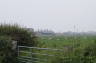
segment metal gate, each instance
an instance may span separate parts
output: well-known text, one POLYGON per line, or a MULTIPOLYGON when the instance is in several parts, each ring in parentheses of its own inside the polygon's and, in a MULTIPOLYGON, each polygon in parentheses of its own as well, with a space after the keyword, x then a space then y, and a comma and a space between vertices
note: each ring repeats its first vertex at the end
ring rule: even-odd
MULTIPOLYGON (((63 62, 63 58, 65 57, 62 56, 64 51, 63 49, 58 49, 46 48, 34 47, 22 46, 18 46, 18 62, 21 63, 53 63, 54 62, 55 63, 56 60, 60 60, 60 62, 63 62)), ((68 61, 69 61, 69 60, 68 59, 68 61)))
POLYGON ((92 63, 92 60, 95 58, 93 57, 80 57, 76 56, 78 57, 70 56, 69 54, 68 58, 65 54, 64 56, 65 50, 66 49, 60 49, 46 48, 34 47, 22 46, 18 46, 18 63, 78 63, 76 62, 81 63, 86 63, 87 60, 87 63, 90 62, 88 63, 92 63))

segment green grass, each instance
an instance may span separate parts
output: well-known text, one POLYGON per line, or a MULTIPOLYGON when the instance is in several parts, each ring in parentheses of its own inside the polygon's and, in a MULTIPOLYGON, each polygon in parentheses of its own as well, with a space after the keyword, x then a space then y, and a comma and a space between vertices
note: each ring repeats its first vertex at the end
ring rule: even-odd
MULTIPOLYGON (((89 58, 92 57, 92 58, 94 57, 89 55, 85 57, 84 55, 86 51, 89 53, 90 53, 90 47, 89 46, 93 47, 91 45, 96 43, 96 37, 94 36, 41 36, 40 38, 39 36, 39 40, 38 38, 39 42, 38 47, 43 48, 47 48, 58 49, 62 49, 62 51, 58 51, 46 50, 36 50, 33 52, 38 52, 42 54, 57 55, 55 56, 48 56, 36 55, 35 57, 42 59, 46 59, 49 61, 45 62, 38 62, 41 63, 78 63, 76 62, 81 63, 85 63, 83 62, 87 63, 85 62, 89 63, 88 62, 90 63, 91 59, 89 58)), ((95 62, 96 58, 91 60, 93 61, 93 63, 95 62)), ((94 49, 93 52, 95 52, 94 49)), ((94 56, 96 57, 95 54, 94 56)))
MULTIPOLYGON (((59 55, 56 57, 47 57, 50 59, 47 61, 51 61, 47 63, 58 63, 62 62, 60 63, 66 62, 64 63, 70 63, 71 62, 72 63, 76 63, 75 62, 77 63, 79 61, 80 62, 81 61, 80 57, 82 57, 84 60, 85 58, 83 58, 83 55, 85 51, 86 48, 92 44, 94 44, 96 41, 96 37, 94 36, 42 36, 39 38, 39 42, 40 42, 38 46, 42 48, 52 48, 61 49, 65 51, 63 52, 62 52, 54 51, 56 52, 52 51, 54 52, 50 51, 49 52, 47 51, 39 51, 41 54, 43 52, 54 55, 59 55), (69 60, 73 58, 74 61, 73 62, 71 61, 70 61, 69 60), (68 62, 67 61, 63 61, 68 59, 68 62)), ((82 61, 81 63, 83 63, 82 61)))
POLYGON ((94 43, 94 41, 95 37, 85 36, 68 36, 70 37, 64 36, 41 36, 39 39, 39 43, 40 41, 39 45, 40 47, 44 47, 55 48, 63 48, 65 46, 74 46, 75 47, 79 45, 83 47, 85 47, 90 44, 94 43))

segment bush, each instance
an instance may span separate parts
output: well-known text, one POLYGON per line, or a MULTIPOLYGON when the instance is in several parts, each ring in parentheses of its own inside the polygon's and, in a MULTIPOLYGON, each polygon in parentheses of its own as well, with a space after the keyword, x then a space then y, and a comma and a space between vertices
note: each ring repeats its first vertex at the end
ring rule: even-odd
POLYGON ((16 61, 15 50, 12 49, 12 40, 8 37, 3 36, 1 37, 0 35, 0 63, 16 63, 16 61))
POLYGON ((19 25, 0 25, 0 37, 1 35, 4 36, 8 36, 12 38, 12 40, 14 40, 18 42, 18 45, 33 46, 36 46, 37 44, 37 39, 35 35, 34 31, 29 32, 27 28, 23 28, 18 26, 19 25))
POLYGON ((19 63, 16 61, 17 55, 16 50, 13 50, 13 46, 12 41, 17 41, 17 45, 26 46, 37 46, 37 39, 35 35, 34 31, 30 31, 32 32, 28 31, 28 29, 27 28, 23 28, 18 26, 19 25, 0 25, 0 63, 17 63, 15 62, 19 63))

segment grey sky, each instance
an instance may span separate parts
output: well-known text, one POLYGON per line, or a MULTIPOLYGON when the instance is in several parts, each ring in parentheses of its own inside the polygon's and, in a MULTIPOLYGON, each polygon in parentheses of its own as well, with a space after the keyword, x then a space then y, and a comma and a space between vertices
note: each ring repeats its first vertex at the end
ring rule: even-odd
POLYGON ((70 31, 74 31, 74 24, 76 27, 75 31, 76 31, 78 27, 78 31, 96 31, 96 0, 0 0, 0 23, 5 23, 3 22, 10 23, 17 23, 21 25, 24 25, 25 26, 34 28, 35 30, 40 29, 51 29, 57 32, 70 31))

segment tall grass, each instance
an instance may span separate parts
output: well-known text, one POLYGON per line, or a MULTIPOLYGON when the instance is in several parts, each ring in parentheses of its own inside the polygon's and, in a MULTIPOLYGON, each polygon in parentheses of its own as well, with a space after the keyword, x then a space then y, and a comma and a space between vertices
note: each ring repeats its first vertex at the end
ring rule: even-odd
POLYGON ((89 62, 94 63, 95 63, 96 57, 96 55, 93 53, 96 53, 96 48, 95 50, 96 45, 95 41, 96 43, 96 37, 94 36, 68 36, 70 37, 62 36, 48 36, 50 37, 46 36, 41 36, 39 40, 40 40, 40 45, 39 43, 38 47, 48 48, 52 48, 61 49, 64 51, 62 52, 54 51, 56 52, 49 51, 49 52, 45 50, 46 51, 39 51, 41 54, 42 52, 54 55, 58 55, 59 56, 52 57, 48 57, 49 59, 48 58, 48 63, 91 63, 89 62))

